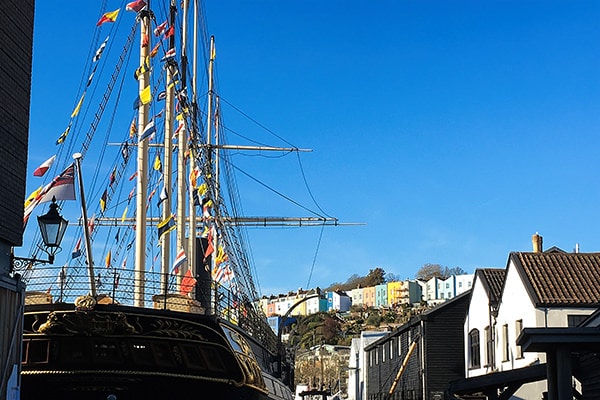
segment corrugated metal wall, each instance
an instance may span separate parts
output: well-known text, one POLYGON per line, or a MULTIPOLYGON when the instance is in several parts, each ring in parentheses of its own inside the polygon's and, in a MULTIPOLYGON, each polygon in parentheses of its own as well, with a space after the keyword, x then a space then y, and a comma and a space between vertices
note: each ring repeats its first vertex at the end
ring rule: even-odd
POLYGON ((0 399, 10 398, 7 392, 8 381, 14 365, 20 365, 21 356, 22 330, 24 295, 24 289, 11 290, 0 285, 0 375, 0 399))

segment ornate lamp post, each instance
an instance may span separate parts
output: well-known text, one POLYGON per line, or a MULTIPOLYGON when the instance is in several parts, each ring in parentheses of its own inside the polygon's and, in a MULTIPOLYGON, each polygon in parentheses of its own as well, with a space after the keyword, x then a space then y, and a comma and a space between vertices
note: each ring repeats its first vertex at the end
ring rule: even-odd
POLYGON ((17 257, 11 254, 11 266, 13 270, 19 270, 28 265, 49 263, 53 264, 55 255, 60 249, 60 245, 69 222, 61 216, 58 211, 58 206, 53 196, 49 211, 44 215, 38 217, 38 222, 45 248, 41 248, 48 256, 47 260, 32 258, 17 257))

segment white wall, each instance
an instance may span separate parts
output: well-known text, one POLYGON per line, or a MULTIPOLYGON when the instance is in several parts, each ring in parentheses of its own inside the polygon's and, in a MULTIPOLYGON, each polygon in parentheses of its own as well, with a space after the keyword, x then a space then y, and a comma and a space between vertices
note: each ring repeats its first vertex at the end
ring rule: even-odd
POLYGON ((486 361, 486 356, 485 327, 490 325, 489 300, 487 293, 481 281, 477 279, 474 284, 468 311, 464 326, 465 372, 465 377, 472 377, 482 375, 492 371, 485 367, 486 361), (470 359, 469 332, 473 329, 478 329, 480 341, 480 368, 470 369, 470 359))

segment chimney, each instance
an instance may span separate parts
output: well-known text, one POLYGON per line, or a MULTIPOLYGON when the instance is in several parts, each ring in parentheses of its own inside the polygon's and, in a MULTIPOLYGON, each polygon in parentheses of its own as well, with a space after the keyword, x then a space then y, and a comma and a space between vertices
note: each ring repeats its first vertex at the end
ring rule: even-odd
POLYGON ((536 253, 540 253, 543 251, 542 248, 542 243, 543 241, 542 236, 540 236, 537 232, 533 235, 532 236, 533 252, 536 253))

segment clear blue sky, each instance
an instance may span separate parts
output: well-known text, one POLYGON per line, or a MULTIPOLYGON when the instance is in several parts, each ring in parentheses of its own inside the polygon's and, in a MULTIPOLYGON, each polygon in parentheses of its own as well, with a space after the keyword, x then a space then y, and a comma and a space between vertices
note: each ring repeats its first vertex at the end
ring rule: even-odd
MULTIPOLYGON (((205 5, 209 33, 216 36, 218 92, 227 101, 297 147, 314 150, 299 156, 310 192, 306 189, 296 155, 274 159, 240 156, 235 159, 244 170, 289 197, 314 210, 311 193, 325 213, 356 225, 325 228, 318 248, 320 228, 284 229, 250 229, 249 235, 263 295, 345 281, 352 274, 366 275, 375 266, 402 278, 412 278, 424 263, 435 263, 472 272, 479 267, 505 267, 510 251, 531 251, 531 235, 538 231, 544 238, 544 247, 556 246, 571 252, 577 243, 584 252, 600 251, 600 134, 600 1, 358 1, 354 0, 256 1, 208 0, 205 5)), ((35 22, 29 171, 50 156, 72 110, 92 31, 99 16, 99 2, 37 1, 35 22)), ((246 215, 304 216, 308 213, 239 177, 246 215)), ((272 145, 287 145, 241 117, 233 108, 223 106, 223 118, 229 129, 272 145)), ((120 2, 108 0, 107 11, 122 6, 120 2)), ((40 184, 30 177, 27 187, 32 190, 40 184)), ((119 17, 133 18, 130 12, 119 17)))

